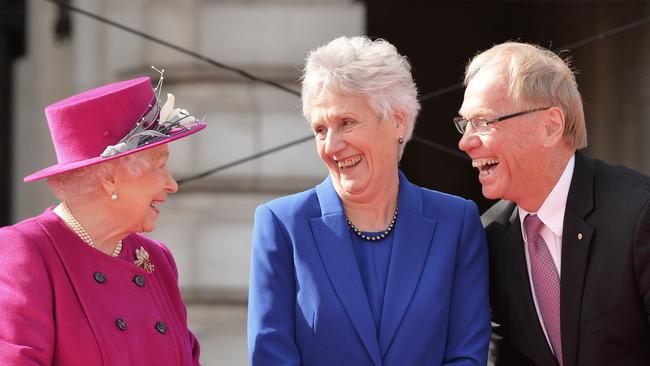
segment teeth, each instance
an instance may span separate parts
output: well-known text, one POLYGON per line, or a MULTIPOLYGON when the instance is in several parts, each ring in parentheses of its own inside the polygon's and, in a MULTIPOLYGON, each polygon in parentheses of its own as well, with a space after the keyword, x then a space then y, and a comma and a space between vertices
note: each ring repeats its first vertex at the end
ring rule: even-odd
POLYGON ((357 155, 357 156, 352 157, 342 161, 338 161, 337 163, 339 168, 343 169, 351 167, 356 165, 362 160, 362 156, 361 155, 357 155))
POLYGON ((485 166, 488 165, 498 164, 500 160, 496 159, 477 159, 472 161, 472 166, 476 168, 480 168, 485 166))

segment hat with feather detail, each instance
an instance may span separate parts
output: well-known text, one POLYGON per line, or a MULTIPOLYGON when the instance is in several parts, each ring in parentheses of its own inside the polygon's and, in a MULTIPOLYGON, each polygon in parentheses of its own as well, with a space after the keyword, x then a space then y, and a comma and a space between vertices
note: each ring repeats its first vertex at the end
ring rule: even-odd
POLYGON ((170 93, 164 106, 160 106, 159 100, 163 74, 154 90, 148 76, 109 84, 86 91, 47 106, 45 112, 58 163, 24 177, 24 182, 30 182, 104 162, 171 142, 198 132, 207 126, 204 122, 198 121, 185 110, 173 108, 174 98, 170 93))

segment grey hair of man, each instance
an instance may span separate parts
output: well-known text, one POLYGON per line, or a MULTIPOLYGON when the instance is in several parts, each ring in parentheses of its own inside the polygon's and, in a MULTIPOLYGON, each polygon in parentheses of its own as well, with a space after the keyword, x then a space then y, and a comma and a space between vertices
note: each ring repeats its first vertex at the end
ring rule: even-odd
POLYGON ((324 90, 336 94, 366 97, 370 106, 382 121, 389 115, 398 111, 403 113, 408 128, 403 143, 399 148, 399 158, 401 159, 405 144, 411 139, 420 106, 417 89, 411 73, 411 67, 406 57, 399 54, 395 46, 383 39, 372 40, 365 36, 356 37, 339 37, 309 53, 302 78, 302 103, 304 116, 308 119, 312 101, 324 90))
POLYGON ((480 53, 471 60, 466 69, 464 83, 465 87, 471 82, 472 78, 482 70, 494 67, 505 66, 508 76, 508 96, 512 98, 515 103, 527 104, 531 107, 558 107, 563 111, 565 118, 565 124, 563 134, 566 143, 571 147, 577 150, 587 146, 587 134, 582 99, 577 84, 574 72, 571 68, 569 59, 564 60, 553 52, 536 45, 517 42, 505 42, 480 53))
POLYGON ((101 183, 102 179, 112 176, 118 168, 124 168, 127 172, 133 176, 138 176, 144 171, 152 166, 150 150, 147 150, 112 160, 53 176, 47 178, 47 184, 59 200, 65 201, 85 195, 98 189, 101 183))

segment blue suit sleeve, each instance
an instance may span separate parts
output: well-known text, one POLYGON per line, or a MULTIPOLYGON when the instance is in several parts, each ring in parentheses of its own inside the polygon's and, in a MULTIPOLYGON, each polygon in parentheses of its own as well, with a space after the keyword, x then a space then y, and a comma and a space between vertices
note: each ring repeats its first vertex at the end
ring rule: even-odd
POLYGON ((484 231, 480 221, 476 205, 471 201, 467 201, 466 206, 463 228, 457 254, 453 282, 453 288, 451 297, 448 340, 445 354, 444 365, 486 365, 489 340, 491 332, 490 325, 488 277, 488 260, 487 245, 484 231))
POLYGON ((248 312, 248 344, 250 364, 267 366, 278 365, 300 365, 301 361, 299 352, 295 339, 295 324, 294 320, 295 304, 295 277, 291 246, 286 232, 277 218, 267 206, 262 205, 257 208, 255 215, 253 233, 248 312))

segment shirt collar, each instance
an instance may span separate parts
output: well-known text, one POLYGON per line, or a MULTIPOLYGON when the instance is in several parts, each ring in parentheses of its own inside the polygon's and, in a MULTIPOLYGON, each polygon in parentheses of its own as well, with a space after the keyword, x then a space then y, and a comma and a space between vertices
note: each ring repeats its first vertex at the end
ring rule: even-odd
POLYGON ((519 216, 522 225, 525 217, 529 214, 536 214, 544 224, 547 227, 557 236, 561 237, 563 232, 563 222, 566 206, 567 199, 575 164, 575 153, 567 163, 563 172, 553 189, 542 204, 536 213, 530 213, 518 206, 519 216))

